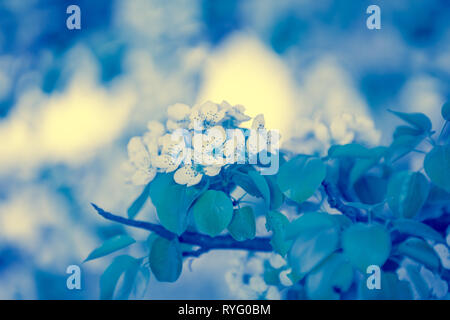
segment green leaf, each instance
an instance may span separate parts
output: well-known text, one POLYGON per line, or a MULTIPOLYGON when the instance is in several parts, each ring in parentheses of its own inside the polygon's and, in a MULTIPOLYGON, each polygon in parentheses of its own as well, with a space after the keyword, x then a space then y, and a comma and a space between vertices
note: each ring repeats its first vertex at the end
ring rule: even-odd
POLYGON ((100 278, 100 299, 104 300, 113 298, 115 289, 118 281, 121 275, 128 270, 132 270, 129 272, 134 272, 133 270, 138 268, 140 264, 139 260, 127 255, 120 255, 122 256, 115 257, 111 264, 108 266, 100 278))
POLYGON ((431 121, 425 114, 421 113, 407 113, 390 110, 387 110, 392 113, 401 119, 410 124, 417 129, 423 132, 430 132, 432 128, 432 124, 431 121))
POLYGON ((337 288, 341 292, 347 291, 350 287, 353 281, 353 269, 349 263, 345 259, 342 254, 334 253, 316 268, 310 272, 306 279, 305 287, 308 298, 314 300, 322 300, 339 299, 341 295, 337 292, 337 288))
POLYGON ((360 283, 359 292, 361 299, 366 300, 408 300, 413 299, 412 291, 408 282, 403 280, 399 280, 395 273, 387 272, 381 272, 381 289, 374 289, 370 290, 367 286, 367 277, 371 275, 364 273, 365 277, 363 279, 360 283))
POLYGON ((401 158, 411 152, 418 145, 422 142, 425 137, 423 134, 419 136, 402 135, 398 137, 392 142, 387 151, 385 157, 386 160, 391 162, 391 163, 401 158))
POLYGON ((182 259, 181 252, 178 240, 176 239, 170 241, 161 237, 159 237, 153 242, 149 257, 149 261, 150 267, 157 280, 161 282, 175 282, 179 277, 181 273, 182 269, 182 259))
POLYGON ((283 214, 277 211, 269 211, 266 215, 266 229, 273 232, 272 237, 270 242, 275 252, 279 253, 280 255, 285 256, 292 242, 293 241, 285 241, 285 235, 286 229, 289 224, 288 218, 283 214))
POLYGON ((443 146, 437 146, 432 149, 426 156, 424 162, 424 168, 426 173, 433 183, 442 188, 446 191, 450 193, 450 145, 443 146))
POLYGON ((282 165, 279 171, 278 178, 278 183, 281 190, 288 198, 299 203, 301 203, 313 195, 321 184, 326 175, 326 167, 322 160, 301 155, 299 155, 282 165))
POLYGON ((356 143, 341 145, 335 145, 330 147, 328 151, 328 156, 331 158, 348 158, 346 157, 355 158, 373 158, 375 154, 371 150, 361 145, 356 143))
POLYGON ((407 126, 398 126, 395 130, 393 134, 393 138, 396 139, 400 137, 401 136, 418 136, 424 133, 422 131, 415 128, 407 126))
POLYGON ((352 186, 369 170, 378 162, 378 160, 369 158, 370 159, 356 159, 355 163, 353 167, 350 172, 349 182, 350 186, 352 186))
POLYGON ((329 256, 338 248, 339 240, 339 226, 336 225, 335 220, 331 218, 328 214, 322 213, 306 213, 295 220, 290 224, 286 233, 286 239, 296 238, 288 255, 288 260, 292 268, 293 273, 300 279, 323 261, 329 256))
POLYGON ((371 175, 366 175, 358 180, 354 185, 355 192, 360 200, 364 203, 373 205, 381 202, 385 199, 387 188, 387 183, 385 179, 371 175))
POLYGON ((92 251, 89 255, 84 261, 85 262, 102 257, 116 251, 126 247, 136 242, 133 238, 127 235, 118 235, 107 240, 99 247, 92 251))
POLYGON ((392 222, 392 230, 396 230, 402 233, 423 238, 445 243, 444 238, 436 231, 432 228, 427 225, 420 222, 409 219, 397 219, 392 222))
POLYGON ((259 172, 255 171, 250 171, 248 174, 249 176, 252 180, 262 197, 265 201, 267 207, 270 207, 270 201, 271 197, 270 194, 270 190, 266 180, 259 172))
POLYGON ((330 216, 335 222, 339 227, 340 230, 342 231, 349 227, 353 224, 350 218, 342 214, 332 214, 334 215, 330 215, 330 216))
POLYGON ((420 211, 428 196, 429 190, 429 185, 425 176, 419 172, 402 171, 392 176, 389 182, 387 192, 387 198, 389 206, 393 212, 397 217, 412 218, 420 211))
POLYGON ((424 240, 416 238, 410 238, 400 244, 397 249, 397 254, 404 255, 422 264, 431 269, 435 270, 439 268, 440 264, 440 260, 433 248, 424 241, 424 240))
POLYGON ((373 157, 365 158, 357 158, 353 167, 350 173, 350 187, 363 175, 374 166, 379 163, 379 162, 386 152, 388 148, 384 147, 377 147, 369 150, 373 157))
POLYGON ((249 175, 248 173, 244 173, 239 171, 235 171, 237 172, 234 172, 231 179, 235 184, 239 186, 249 194, 256 197, 261 197, 263 196, 252 179, 249 175))
POLYGON ((235 240, 240 241, 251 239, 255 238, 256 228, 255 217, 252 208, 248 206, 235 210, 234 214, 230 224, 229 223, 228 229, 231 235, 235 240))
POLYGON ((450 102, 446 102, 442 107, 441 112, 442 116, 446 121, 450 121, 450 102))
POLYGON ((128 299, 135 286, 136 282, 136 278, 140 268, 139 263, 137 263, 132 266, 126 270, 124 274, 123 281, 121 287, 117 290, 117 299, 120 300, 124 300, 128 299))
POLYGON ((188 187, 177 184, 173 181, 172 175, 166 174, 159 174, 151 184, 149 193, 152 201, 156 209, 158 217, 162 225, 168 230, 179 235, 180 235, 186 230, 188 221, 188 211, 192 204, 203 191, 193 187, 188 187))
POLYGON ((229 224, 233 216, 233 205, 229 197, 223 191, 208 190, 200 197, 194 205, 193 208, 194 219, 197 227, 200 232, 213 236, 220 234, 229 224))
POLYGON ((391 241, 390 236, 386 229, 379 225, 369 225, 361 223, 357 223, 344 230, 342 236, 342 243, 343 253, 354 266, 364 273, 369 265, 376 265, 380 267, 385 263, 389 256, 391 249, 391 241))
POLYGON ((127 210, 127 214, 130 219, 134 219, 140 211, 144 205, 146 201, 149 196, 150 187, 150 183, 146 185, 146 186, 142 192, 135 200, 127 210))
POLYGON ((269 261, 265 259, 264 264, 264 268, 263 277, 264 281, 267 285, 271 285, 276 286, 280 285, 280 277, 279 279, 280 272, 284 269, 282 268, 278 268, 278 269, 271 266, 269 261))
POLYGON ((264 176, 267 182, 270 192, 270 210, 275 210, 277 209, 283 204, 284 200, 284 195, 281 191, 279 187, 275 176, 265 175, 267 176, 264 176))
POLYGON ((432 185, 427 199, 427 203, 436 204, 440 204, 440 205, 448 203, 450 203, 450 193, 439 187, 435 185, 432 185))

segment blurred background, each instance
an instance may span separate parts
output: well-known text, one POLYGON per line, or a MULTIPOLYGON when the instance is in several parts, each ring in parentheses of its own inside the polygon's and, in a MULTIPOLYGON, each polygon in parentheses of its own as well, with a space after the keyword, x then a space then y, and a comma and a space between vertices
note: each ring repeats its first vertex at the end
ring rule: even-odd
MULTIPOLYGON (((87 255, 105 239, 122 232, 124 228, 98 217, 90 206, 91 201, 110 211, 122 214, 141 190, 126 183, 121 167, 126 158, 126 145, 131 136, 144 133, 148 120, 163 120, 167 106, 180 101, 190 105, 210 99, 245 105, 250 116, 264 112, 269 128, 281 130, 286 147, 299 152, 323 152, 331 142, 344 143, 359 140, 369 145, 389 143, 394 126, 398 123, 385 109, 425 112, 432 118, 434 128, 441 129, 440 107, 450 94, 450 3, 445 0, 347 1, 279 0, 216 0, 96 0, 0 0, 0 299, 95 299, 99 297, 98 281, 110 257, 82 264, 87 255), (73 264, 80 265, 82 272, 82 290, 68 290, 66 268, 73 264), (67 6, 75 4, 81 8, 81 30, 70 30, 66 28, 67 6), (369 30, 366 26, 367 6, 375 4, 381 8, 381 30, 369 30)), ((146 298, 213 299, 240 297, 227 281, 225 275, 244 253, 217 251, 186 263, 181 278, 174 284, 160 283, 151 279, 146 298)), ((149 202, 139 218, 154 221, 154 208, 149 202)), ((145 240, 146 232, 126 230, 138 239, 145 240)), ((139 250, 139 244, 129 250, 139 250)))

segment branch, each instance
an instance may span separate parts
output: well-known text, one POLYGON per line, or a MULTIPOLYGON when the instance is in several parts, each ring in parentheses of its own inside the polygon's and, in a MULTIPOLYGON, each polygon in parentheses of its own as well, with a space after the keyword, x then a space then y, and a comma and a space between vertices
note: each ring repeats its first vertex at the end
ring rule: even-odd
MULTIPOLYGON (((96 204, 90 203, 98 213, 100 215, 106 219, 130 226, 151 231, 164 238, 171 240, 177 238, 180 242, 201 247, 202 248, 195 252, 199 255, 213 249, 232 249, 253 251, 272 252, 272 247, 270 244, 270 238, 266 237, 257 237, 251 240, 237 241, 228 235, 212 237, 194 232, 186 231, 179 237, 174 233, 157 224, 138 220, 134 220, 115 215, 100 208, 96 204)), ((188 254, 191 256, 195 256, 195 254, 188 254)))
POLYGON ((336 209, 348 217, 357 221, 367 221, 368 217, 363 213, 359 210, 353 207, 347 205, 342 202, 341 197, 339 191, 336 186, 325 180, 322 183, 322 184, 327 195, 327 199, 330 207, 336 209))

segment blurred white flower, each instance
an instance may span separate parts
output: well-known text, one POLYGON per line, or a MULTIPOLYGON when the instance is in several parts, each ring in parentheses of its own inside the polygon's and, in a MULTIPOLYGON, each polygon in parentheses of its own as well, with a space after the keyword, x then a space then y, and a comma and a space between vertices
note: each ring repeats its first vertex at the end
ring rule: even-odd
POLYGON ((240 125, 242 122, 246 122, 252 118, 246 115, 245 116, 244 110, 245 112, 245 107, 241 105, 237 105, 233 106, 231 105, 226 101, 222 101, 221 105, 220 103, 220 108, 225 111, 225 117, 224 121, 229 120, 231 120, 231 124, 236 127, 240 125))
POLYGON ((282 267, 287 264, 286 260, 280 255, 276 253, 273 253, 269 259, 270 264, 273 268, 278 269, 282 267))
POLYGON ((448 292, 448 283, 440 278, 438 275, 433 273, 433 272, 422 266, 420 270, 420 273, 423 278, 431 290, 433 295, 437 297, 438 299, 442 299, 448 292))
POLYGON ((262 114, 258 114, 258 115, 254 117, 251 128, 255 130, 261 129, 265 129, 265 122, 264 115, 262 114))
POLYGON ((283 286, 291 286, 294 284, 289 276, 292 270, 291 269, 287 269, 280 272, 279 277, 280 281, 283 286))
POLYGON ((450 252, 448 247, 444 244, 439 243, 434 246, 434 249, 440 258, 442 263, 442 266, 446 269, 450 269, 450 252))
POLYGON ((134 173, 131 177, 131 182, 136 185, 144 185, 151 181, 155 177, 156 173, 156 168, 152 166, 151 156, 141 137, 134 137, 130 139, 127 147, 128 151, 129 162, 134 169, 134 173))
POLYGON ((176 104, 169 106, 167 111, 168 117, 167 124, 166 122, 167 129, 171 131, 180 128, 188 128, 189 126, 189 117, 191 113, 191 109, 188 105, 180 103, 176 103, 176 104))
POLYGON ((261 276, 252 276, 250 279, 249 284, 250 288, 259 294, 260 294, 267 290, 268 287, 264 280, 261 276))
POLYGON ((279 300, 281 299, 281 295, 278 289, 274 286, 269 286, 269 287, 266 293, 266 299, 271 300, 279 300))

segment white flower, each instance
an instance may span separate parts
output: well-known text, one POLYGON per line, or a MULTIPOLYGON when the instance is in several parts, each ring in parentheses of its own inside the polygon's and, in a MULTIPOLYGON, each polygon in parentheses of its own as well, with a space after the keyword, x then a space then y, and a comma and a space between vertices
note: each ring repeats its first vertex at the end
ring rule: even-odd
POLYGON ((345 144, 353 142, 354 140, 358 140, 366 142, 371 145, 377 144, 380 138, 380 133, 374 128, 374 124, 372 120, 366 117, 362 116, 356 116, 346 113, 344 113, 339 116, 335 118, 331 121, 330 127, 330 131, 331 137, 334 142, 338 144, 345 144))
POLYGON ((281 295, 278 289, 274 286, 270 286, 268 290, 267 291, 266 295, 266 299, 271 300, 279 300, 281 299, 281 295))
POLYGON ((292 270, 291 269, 287 269, 280 272, 279 276, 280 282, 283 286, 287 286, 288 287, 293 285, 293 283, 289 275, 290 274, 292 270))
POLYGON ((245 164, 245 137, 243 132, 239 129, 234 129, 232 136, 228 138, 224 144, 223 148, 223 152, 225 157, 225 162, 228 164, 236 163, 241 164, 245 164))
POLYGON ((198 184, 201 181, 203 174, 198 171, 193 165, 184 165, 175 172, 174 177, 175 182, 182 185, 187 185, 188 187, 194 185, 198 184))
POLYGON ((237 127, 238 126, 243 122, 250 120, 252 118, 244 114, 245 108, 245 107, 241 105, 237 105, 233 106, 231 105, 226 101, 221 101, 223 102, 219 105, 221 109, 225 110, 226 115, 225 116, 226 120, 230 120, 232 121, 232 125, 237 127))
POLYGON ((260 294, 261 293, 263 293, 268 287, 264 280, 261 276, 252 276, 250 279, 249 284, 250 288, 260 294))
POLYGON ((204 175, 211 176, 215 176, 220 173, 221 167, 219 166, 205 166, 189 164, 185 164, 177 170, 174 175, 174 179, 176 183, 184 185, 191 186, 198 184, 201 180, 204 175))
POLYGON ((194 154, 193 158, 195 164, 199 164, 205 166, 224 166, 223 145, 226 138, 226 134, 224 128, 220 126, 214 126, 214 127, 207 129, 205 134, 194 134, 192 141, 192 145, 194 150, 194 154))
POLYGON ((147 125, 148 132, 146 133, 149 135, 153 137, 159 137, 163 135, 165 131, 164 125, 157 121, 149 121, 147 125))
POLYGON ((143 135, 142 139, 148 150, 151 155, 155 155, 158 151, 158 141, 160 137, 164 134, 165 130, 164 126, 159 122, 155 121, 150 121, 147 125, 148 131, 143 135))
POLYGON ((287 263, 285 259, 280 255, 276 253, 273 253, 269 259, 270 264, 273 268, 278 269, 282 267, 287 263))
POLYGON ((166 134, 159 138, 157 147, 158 153, 153 160, 153 165, 158 168, 165 172, 171 172, 175 170, 179 167, 185 156, 187 148, 186 147, 184 137, 180 132, 174 132, 176 133, 166 134))
POLYGON ((438 299, 442 299, 447 293, 449 288, 448 287, 448 283, 440 278, 436 273, 436 276, 433 272, 422 266, 420 270, 420 273, 423 278, 431 290, 433 295, 437 297, 438 299))
POLYGON ((448 247, 444 244, 440 243, 434 246, 434 249, 440 258, 441 260, 442 266, 446 269, 450 269, 450 251, 448 247))
POLYGON ((256 116, 253 120, 252 124, 252 128, 249 136, 247 140, 247 149, 249 157, 254 156, 264 150, 266 150, 273 154, 277 153, 279 149, 279 140, 280 138, 278 130, 267 130, 265 127, 265 121, 264 116, 261 114, 256 116))
POLYGON ((188 105, 180 103, 176 103, 176 104, 169 106, 168 109, 167 113, 170 120, 171 119, 177 121, 186 119, 190 114, 190 108, 188 105))
POLYGON ((127 147, 128 149, 129 162, 134 169, 134 173, 131 178, 131 182, 136 185, 144 185, 151 181, 155 177, 156 173, 156 168, 152 166, 151 155, 140 137, 134 137, 130 139, 127 147))
POLYGON ((190 129, 201 130, 205 128, 210 128, 221 122, 225 115, 225 110, 220 108, 217 104, 208 101, 200 105, 194 106, 190 115, 190 122, 189 127, 190 129))
POLYGON ((191 113, 191 109, 188 105, 180 103, 176 103, 176 104, 169 106, 167 111, 168 117, 167 124, 166 122, 167 129, 171 131, 175 130, 179 128, 188 128, 189 124, 189 118, 191 113))
POLYGON ((258 115, 254 117, 251 128, 255 130, 261 129, 265 129, 265 122, 264 115, 262 114, 258 114, 258 115))

